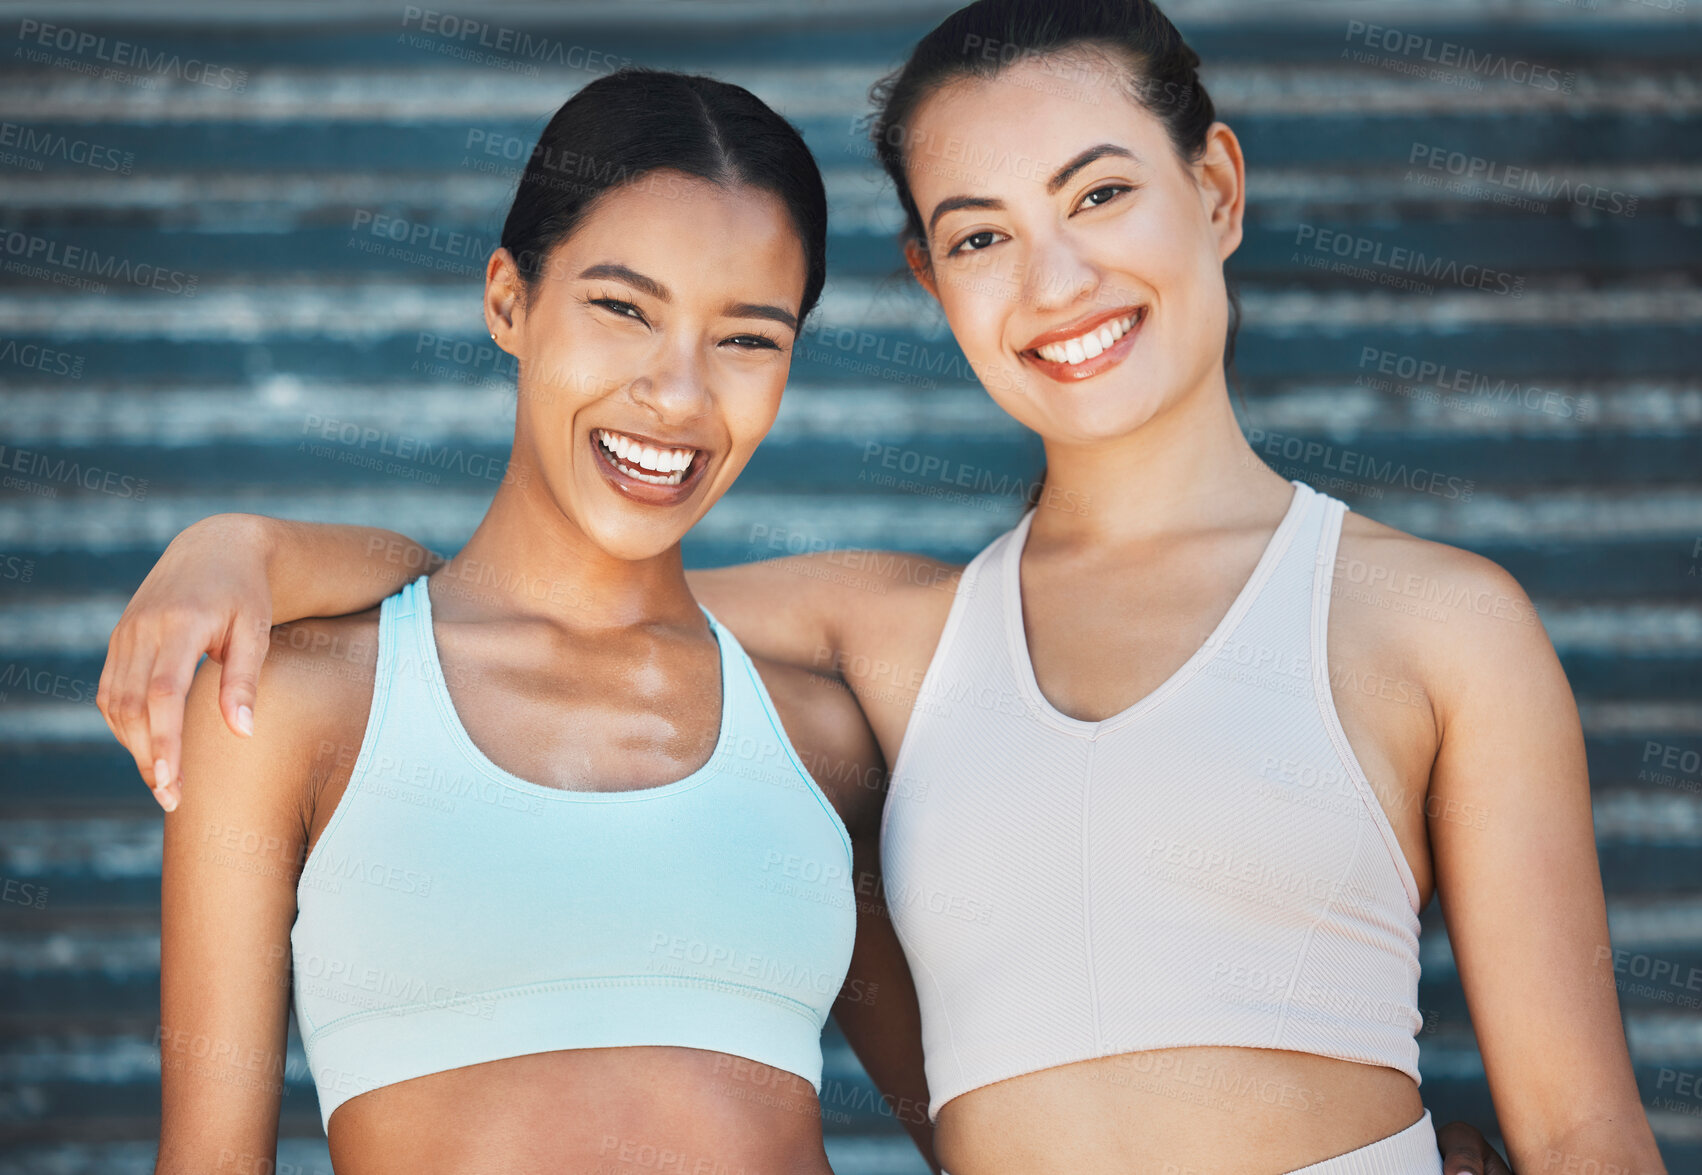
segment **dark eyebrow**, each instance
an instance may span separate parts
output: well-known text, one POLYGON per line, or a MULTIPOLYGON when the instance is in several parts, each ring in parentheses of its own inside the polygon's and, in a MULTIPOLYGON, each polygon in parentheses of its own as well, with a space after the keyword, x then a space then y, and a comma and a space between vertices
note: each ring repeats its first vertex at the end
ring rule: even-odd
POLYGON ((650 296, 664 302, 671 301, 670 292, 662 283, 625 266, 613 263, 601 263, 589 267, 579 274, 579 278, 603 278, 621 281, 650 296))
MULTIPOLYGON (((614 263, 601 263, 589 267, 579 274, 579 278, 606 278, 621 281, 663 302, 671 301, 671 293, 662 283, 625 266, 614 263)), ((758 318, 776 321, 797 332, 797 319, 795 315, 777 306, 762 304, 742 303, 727 306, 723 313, 730 317, 758 318)))
POLYGON ((767 319, 783 324, 796 333, 797 329, 797 319, 795 315, 777 306, 762 304, 741 303, 728 306, 723 312, 727 317, 767 319))
MULTIPOLYGON (((1102 143, 1081 152, 1062 167, 1047 181, 1046 190, 1049 195, 1054 195, 1079 171, 1098 159, 1110 156, 1139 160, 1130 150, 1108 143, 1102 143)), ((1005 206, 1001 200, 985 197, 955 196, 942 201, 933 210, 928 223, 928 232, 932 234, 939 218, 948 212, 965 209, 1003 210, 1005 206)))
POLYGON ((1093 162, 1101 158, 1112 156, 1136 159, 1133 153, 1126 149, 1109 143, 1100 143, 1081 152, 1057 171, 1047 182, 1046 186, 1048 195, 1054 195, 1079 171, 1093 162))
POLYGON ((1005 208, 1004 201, 986 197, 954 196, 941 201, 933 210, 928 223, 928 231, 931 236, 938 221, 943 214, 964 209, 978 209, 1001 210, 1005 208))

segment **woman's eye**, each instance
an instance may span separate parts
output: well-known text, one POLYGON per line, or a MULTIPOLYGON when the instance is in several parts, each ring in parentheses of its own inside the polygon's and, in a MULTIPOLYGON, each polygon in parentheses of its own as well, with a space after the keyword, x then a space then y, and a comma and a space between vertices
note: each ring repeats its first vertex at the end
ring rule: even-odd
POLYGON ((742 335, 733 337, 726 341, 741 347, 752 349, 762 349, 779 350, 780 348, 776 341, 766 336, 758 335, 742 335))
POLYGON ((955 255, 961 252, 977 251, 985 249, 995 242, 997 234, 990 230, 983 230, 969 235, 959 242, 948 251, 948 256, 955 255))
POLYGON ((1083 199, 1081 204, 1085 207, 1096 207, 1104 205, 1124 192, 1130 190, 1127 185, 1107 185, 1089 192, 1083 199))
POLYGON ((605 308, 615 313, 641 321, 645 321, 643 314, 634 304, 622 300, 605 298, 592 298, 591 303, 605 308))

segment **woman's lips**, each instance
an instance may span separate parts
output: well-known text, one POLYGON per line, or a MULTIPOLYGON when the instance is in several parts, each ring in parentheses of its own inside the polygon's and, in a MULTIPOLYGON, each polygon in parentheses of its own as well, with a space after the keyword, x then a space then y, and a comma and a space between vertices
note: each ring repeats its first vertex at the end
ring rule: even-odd
POLYGON ((1067 342, 1047 342, 1019 352, 1024 361, 1052 379, 1064 382, 1077 381, 1090 378, 1120 363, 1131 351, 1147 316, 1147 308, 1143 306, 1123 316, 1110 316, 1090 329, 1079 332, 1067 342), (1109 346, 1104 346, 1104 334, 1108 331, 1115 336, 1109 346), (1087 350, 1096 344, 1101 348, 1097 355, 1088 355, 1087 350), (1091 336, 1095 342, 1085 345, 1079 340, 1084 336, 1091 336), (1049 358, 1039 354, 1042 348, 1058 357, 1049 358), (1070 362, 1078 353, 1081 357, 1080 362, 1070 362))
MULTIPOLYGON (((707 452, 700 449, 695 451, 677 483, 670 484, 650 479, 669 475, 659 471, 645 469, 634 461, 620 459, 599 435, 610 430, 593 429, 586 435, 597 470, 611 486, 626 497, 642 504, 670 506, 683 502, 694 493, 708 463, 707 452)), ((625 434, 612 433, 616 438, 625 434)))

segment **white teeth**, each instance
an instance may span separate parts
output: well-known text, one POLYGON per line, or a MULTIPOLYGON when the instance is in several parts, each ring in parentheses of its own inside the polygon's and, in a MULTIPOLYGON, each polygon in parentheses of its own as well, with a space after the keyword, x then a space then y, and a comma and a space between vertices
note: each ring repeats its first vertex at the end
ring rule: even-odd
POLYGON ((1132 329, 1139 316, 1134 314, 1107 324, 1094 331, 1064 342, 1044 345, 1035 349, 1035 353, 1045 360, 1056 363, 1078 364, 1101 355, 1132 329))
POLYGON ((604 450, 617 459, 615 465, 626 475, 649 484, 676 485, 683 481, 685 472, 691 465, 697 453, 694 449, 648 446, 621 434, 600 429, 595 433, 604 450))

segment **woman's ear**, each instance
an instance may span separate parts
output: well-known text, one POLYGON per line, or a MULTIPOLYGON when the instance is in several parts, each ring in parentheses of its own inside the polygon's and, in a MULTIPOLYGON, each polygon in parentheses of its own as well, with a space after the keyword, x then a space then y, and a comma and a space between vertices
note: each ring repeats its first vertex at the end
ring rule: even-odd
POLYGON ((512 254, 505 248, 499 248, 491 254, 487 264, 484 304, 484 315, 487 327, 493 341, 505 351, 513 353, 513 347, 517 315, 523 315, 523 289, 521 275, 512 254))
POLYGON ((1197 166, 1199 185, 1209 218, 1218 239, 1219 260, 1226 260, 1238 247, 1242 240, 1245 203, 1245 163, 1237 137, 1225 123, 1217 122, 1208 130, 1204 155, 1197 166))
POLYGON ((904 249, 905 258, 916 281, 938 302, 939 297, 930 262, 924 245, 915 239, 910 239, 905 242, 904 249))

